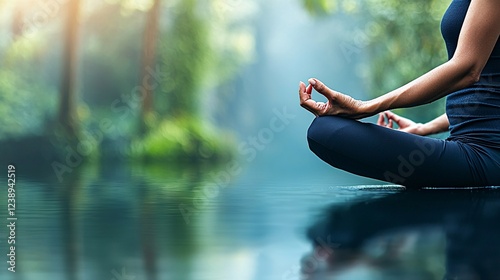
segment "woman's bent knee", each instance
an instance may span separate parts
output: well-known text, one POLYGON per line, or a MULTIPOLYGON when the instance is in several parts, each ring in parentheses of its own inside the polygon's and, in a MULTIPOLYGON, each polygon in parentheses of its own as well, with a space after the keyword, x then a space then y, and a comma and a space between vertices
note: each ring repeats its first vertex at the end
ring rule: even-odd
POLYGON ((352 125, 352 123, 357 121, 353 120, 340 117, 334 116, 321 116, 314 119, 309 128, 307 134, 308 141, 314 141, 320 143, 327 141, 336 135, 339 130, 340 129, 346 126, 352 125))
POLYGON ((309 127, 307 132, 307 136, 308 142, 310 142, 321 138, 321 132, 323 131, 321 121, 319 117, 315 118, 309 127))

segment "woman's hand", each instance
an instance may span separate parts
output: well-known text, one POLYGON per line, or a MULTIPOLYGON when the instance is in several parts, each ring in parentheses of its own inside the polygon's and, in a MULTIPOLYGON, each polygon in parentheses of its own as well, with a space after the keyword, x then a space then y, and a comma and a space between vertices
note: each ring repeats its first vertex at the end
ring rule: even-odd
POLYGON ((356 119, 362 118, 371 115, 365 109, 365 102, 353 98, 349 96, 330 89, 320 81, 316 79, 309 79, 309 84, 307 87, 302 81, 299 86, 300 105, 312 113, 316 116, 333 115, 356 119), (327 102, 316 102, 311 97, 313 88, 327 98, 327 102))
POLYGON ((425 128, 424 124, 416 123, 409 119, 400 116, 389 111, 384 112, 379 114, 379 116, 377 124, 392 129, 395 122, 398 126, 400 131, 420 135, 426 135, 428 134, 425 128))

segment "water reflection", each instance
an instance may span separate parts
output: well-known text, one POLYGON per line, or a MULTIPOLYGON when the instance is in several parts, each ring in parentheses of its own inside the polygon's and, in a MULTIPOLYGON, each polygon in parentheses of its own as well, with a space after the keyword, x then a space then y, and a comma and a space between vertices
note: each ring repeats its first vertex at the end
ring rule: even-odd
MULTIPOLYGON (((99 165, 83 166, 66 176, 61 183, 53 176, 37 177, 25 172, 18 182, 19 221, 23 223, 18 229, 18 273, 10 274, 0 269, 0 279, 75 280, 97 279, 108 280, 130 279, 143 280, 168 279, 217 280, 221 279, 258 280, 278 279, 295 264, 298 256, 307 249, 305 242, 297 232, 298 225, 304 224, 308 217, 308 209, 328 203, 333 199, 324 196, 324 189, 305 189, 303 183, 288 184, 286 190, 270 183, 260 184, 252 172, 244 173, 238 179, 230 178, 230 182, 217 193, 207 192, 214 183, 214 174, 219 174, 217 167, 204 168, 200 166, 142 165, 132 165, 125 162, 104 162, 99 165), (180 210, 179 205, 184 205, 191 210, 188 221, 180 210)), ((0 251, 6 251, 6 243, 0 240, 0 251)), ((6 209, 6 200, 0 200, 0 208, 6 209)))
POLYGON ((313 245, 313 251, 302 258, 302 267, 303 279, 459 279, 500 279, 500 189, 485 189, 481 190, 429 190, 411 191, 393 194, 386 197, 330 206, 307 231, 307 236, 313 245))
MULTIPOLYGON (((428 191, 395 193, 398 189, 368 189, 327 185, 317 180, 323 172, 271 177, 263 176, 269 167, 256 160, 254 167, 249 167, 217 192, 209 192, 220 170, 200 167, 179 167, 168 165, 133 165, 122 162, 104 162, 98 166, 83 166, 60 182, 55 179, 29 177, 27 172, 20 176, 18 186, 19 219, 18 240, 19 271, 12 275, 0 269, 0 279, 103 280, 124 279, 147 280, 179 279, 200 280, 236 279, 240 280, 367 279, 442 279, 447 271, 450 279, 494 279, 496 267, 500 267, 498 253, 500 247, 495 237, 499 235, 500 190, 474 191, 428 191), (317 250, 303 258, 304 277, 298 274, 298 259, 311 248, 303 234, 312 219, 325 208, 329 209, 307 231, 317 250), (188 221, 179 209, 182 204, 191 210, 188 221), (209 194, 200 202, 200 194, 209 194)), ((6 251, 6 243, 0 241, 0 251, 6 251)), ((0 200, 0 209, 6 209, 5 200, 0 200)))

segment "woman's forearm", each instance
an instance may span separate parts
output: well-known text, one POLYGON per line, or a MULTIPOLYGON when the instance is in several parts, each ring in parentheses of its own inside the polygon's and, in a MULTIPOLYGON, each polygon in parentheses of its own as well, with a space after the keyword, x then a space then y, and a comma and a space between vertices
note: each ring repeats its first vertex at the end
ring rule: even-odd
POLYGON ((444 114, 427 123, 423 124, 423 128, 424 134, 422 135, 428 135, 435 134, 448 131, 449 129, 449 122, 448 118, 446 114, 444 114))
POLYGON ((499 0, 477 0, 470 3, 458 37, 457 47, 454 51, 450 60, 409 83, 384 95, 369 101, 361 101, 331 89, 316 79, 309 79, 309 87, 302 82, 299 86, 300 105, 317 116, 332 115, 358 119, 370 116, 393 109, 416 106, 432 102, 453 92, 469 86, 478 81, 482 72, 490 57, 497 43, 500 33, 500 17, 499 0), (327 102, 317 102, 312 99, 312 88, 327 98, 327 102))
POLYGON ((497 42, 500 35, 500 12, 498 0, 478 0, 471 2, 462 26, 460 32, 456 49, 453 55, 452 59, 404 86, 377 98, 363 103, 362 113, 366 113, 366 115, 374 114, 388 110, 398 108, 408 107, 420 105, 434 101, 450 93, 466 87, 478 81, 481 73, 489 58, 497 42))
POLYGON ((399 88, 372 100, 365 102, 365 109, 369 116, 388 110, 416 106, 429 103, 447 95, 452 92, 466 87, 477 81, 479 75, 472 71, 466 63, 456 62, 453 59, 437 67, 411 82, 399 88))

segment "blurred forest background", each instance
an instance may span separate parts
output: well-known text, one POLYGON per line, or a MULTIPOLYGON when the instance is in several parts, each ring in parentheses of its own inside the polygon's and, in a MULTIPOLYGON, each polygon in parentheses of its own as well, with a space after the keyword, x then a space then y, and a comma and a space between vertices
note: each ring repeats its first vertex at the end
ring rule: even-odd
MULTIPOLYGON (((359 99, 372 98, 396 88, 445 61, 445 47, 439 31, 440 19, 450 1, 426 0, 24 0, 0 0, 0 165, 14 164, 16 168, 19 216, 23 224, 19 228, 19 274, 3 276, 9 271, 0 270, 0 279, 116 279, 124 271, 144 276, 135 279, 236 279, 249 280, 283 279, 288 272, 295 272, 302 255, 311 248, 301 233, 318 209, 358 197, 374 197, 376 193, 337 188, 381 183, 329 167, 309 151, 305 135, 313 116, 299 106, 297 90, 299 82, 315 76, 334 88, 359 99)), ((443 113, 443 101, 399 111, 419 122, 427 121, 443 113)), ((410 267, 434 271, 443 252, 436 250, 436 255, 411 254, 410 267)), ((7 251, 7 242, 0 242, 0 251, 7 251)), ((0 208, 7 209, 7 199, 1 199, 0 208)), ((438 268, 438 277, 424 279, 442 279, 442 269, 438 268)))
MULTIPOLYGON (((7 160, 42 162, 64 161, 68 154, 87 160, 99 158, 124 158, 142 161, 163 161, 195 163, 219 161, 234 157, 238 135, 232 131, 233 119, 251 119, 260 115, 258 110, 248 111, 241 108, 258 105, 258 101, 235 90, 239 77, 259 59, 259 44, 255 24, 262 19, 260 15, 266 5, 262 1, 234 0, 0 0, 0 21, 2 32, 0 36, 0 135, 2 156, 7 160)), ((348 60, 362 52, 367 54, 361 68, 367 98, 382 95, 443 62, 446 57, 438 26, 448 2, 433 0, 418 1, 402 0, 297 0, 310 15, 317 18, 336 17, 352 21, 357 27, 355 32, 344 30, 353 40, 341 43, 338 50, 348 60)), ((407 109, 405 113, 420 122, 443 113, 443 101, 416 109, 407 109)), ((313 30, 304 36, 323 36, 333 40, 342 34, 334 32, 317 34, 313 30)), ((295 98, 293 91, 286 98, 295 98)), ((56 171, 64 166, 52 166, 56 171)), ((281 70, 286 73, 287 64, 281 70)))

